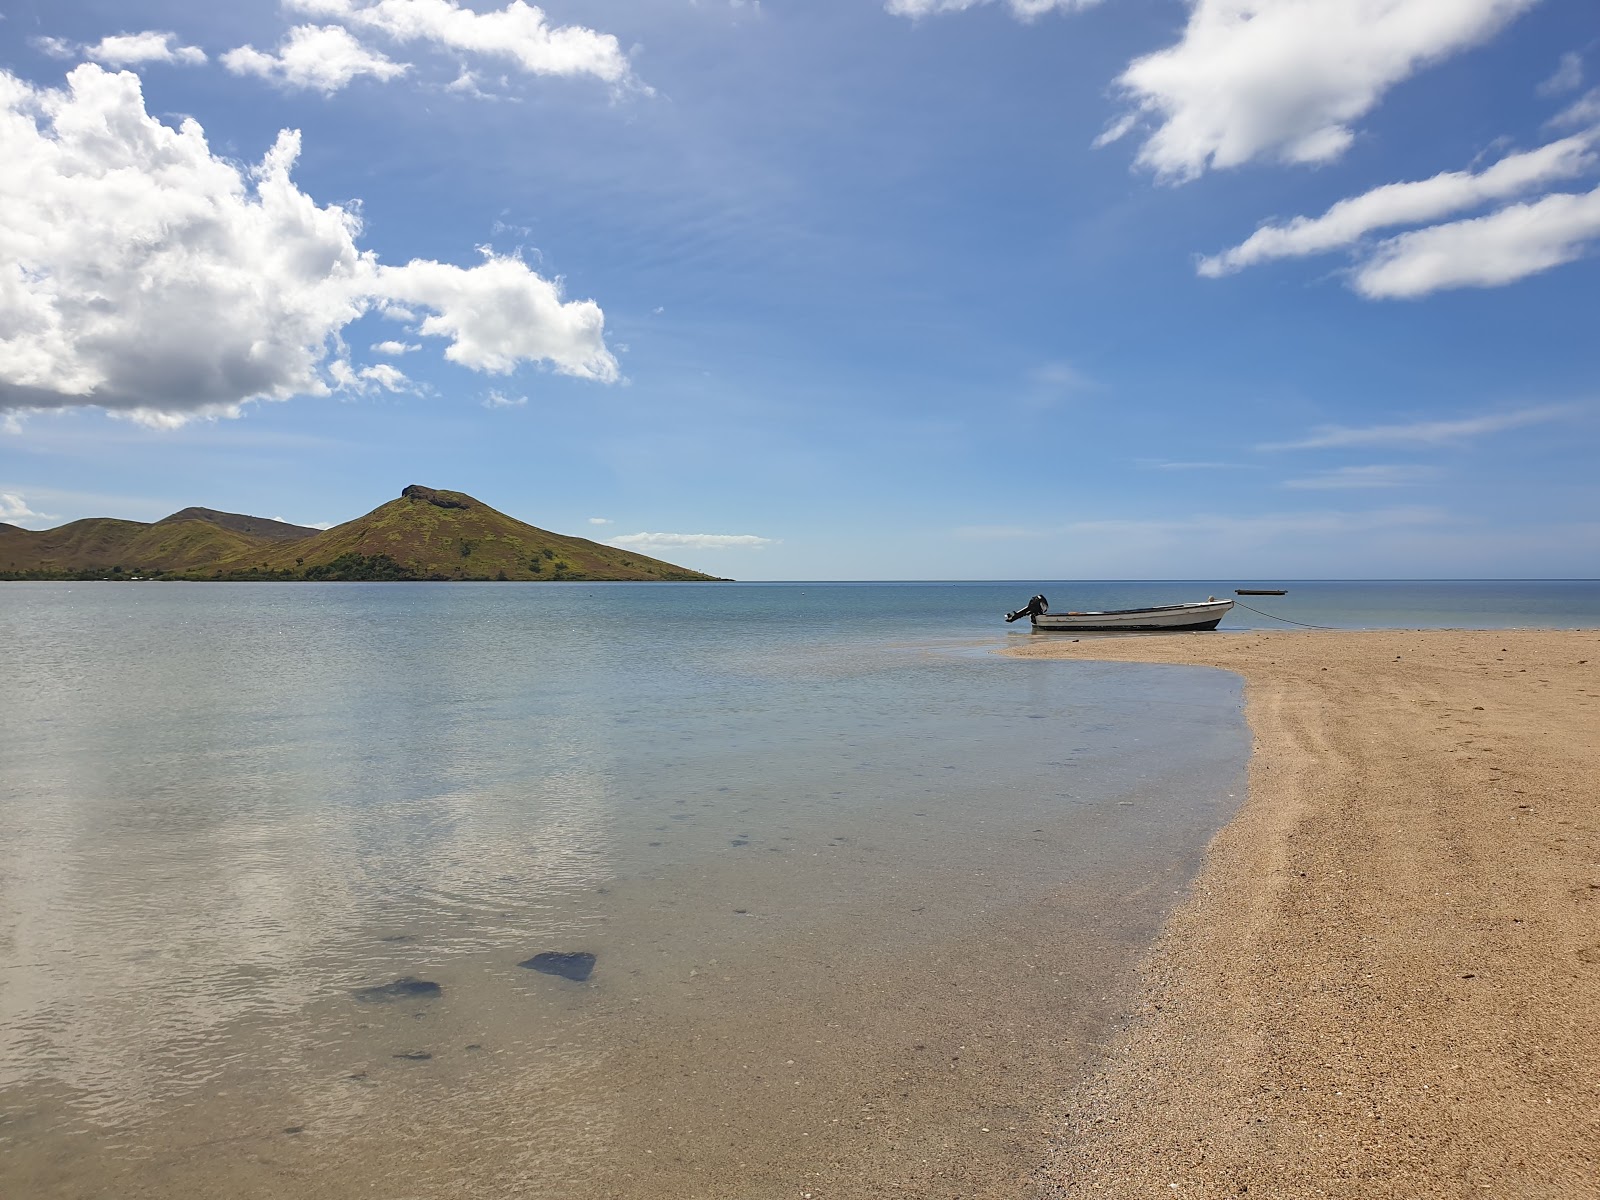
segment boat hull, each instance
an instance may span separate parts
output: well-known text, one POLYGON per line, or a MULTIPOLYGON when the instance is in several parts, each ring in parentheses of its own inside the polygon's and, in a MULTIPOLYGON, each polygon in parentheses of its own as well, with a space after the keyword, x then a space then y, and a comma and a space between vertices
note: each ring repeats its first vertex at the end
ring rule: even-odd
POLYGON ((1046 632, 1169 632, 1214 630, 1234 604, 1233 600, 1219 600, 1139 609, 1099 612, 1034 614, 1031 618, 1032 628, 1046 632))

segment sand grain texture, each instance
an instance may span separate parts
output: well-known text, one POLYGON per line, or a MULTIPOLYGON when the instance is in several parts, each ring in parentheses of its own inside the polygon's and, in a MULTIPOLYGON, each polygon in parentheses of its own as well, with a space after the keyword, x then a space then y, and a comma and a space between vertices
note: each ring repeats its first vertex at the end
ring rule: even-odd
POLYGON ((1072 1096, 1065 1134, 1041 1175, 1044 1196, 1493 1197, 1600 1197, 1600 634, 1592 632, 1291 632, 1049 641, 1012 651, 1022 657, 1168 662, 1222 667, 1242 673, 1255 745, 1246 805, 1214 841, 1201 876, 1145 962, 1136 1011, 1098 1075, 1072 1096))

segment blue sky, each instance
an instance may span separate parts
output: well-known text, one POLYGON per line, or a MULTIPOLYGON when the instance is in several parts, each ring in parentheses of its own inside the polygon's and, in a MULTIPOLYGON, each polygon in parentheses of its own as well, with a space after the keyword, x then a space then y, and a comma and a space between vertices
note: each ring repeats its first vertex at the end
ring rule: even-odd
POLYGON ((810 0, 609 0, 530 7, 491 0, 295 0, 217 5, 174 0, 4 0, 0 10, 0 456, 0 519, 37 529, 96 514, 151 520, 191 503, 311 524, 350 520, 415 482, 466 491, 522 519, 738 578, 1454 577, 1599 575, 1600 17, 1590 0, 810 0))

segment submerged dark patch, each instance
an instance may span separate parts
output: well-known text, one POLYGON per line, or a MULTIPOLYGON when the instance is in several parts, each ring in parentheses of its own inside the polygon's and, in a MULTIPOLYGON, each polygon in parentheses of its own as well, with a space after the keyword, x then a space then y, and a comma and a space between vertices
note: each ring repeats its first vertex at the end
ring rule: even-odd
POLYGON ((596 955, 586 952, 565 953, 561 952, 543 952, 517 964, 521 967, 547 974, 554 975, 576 982, 584 982, 589 978, 596 961, 596 955))
POLYGON ((351 993, 358 1002, 384 1002, 398 999, 429 998, 442 996, 442 987, 435 982, 408 977, 403 977, 387 984, 356 989, 351 993))

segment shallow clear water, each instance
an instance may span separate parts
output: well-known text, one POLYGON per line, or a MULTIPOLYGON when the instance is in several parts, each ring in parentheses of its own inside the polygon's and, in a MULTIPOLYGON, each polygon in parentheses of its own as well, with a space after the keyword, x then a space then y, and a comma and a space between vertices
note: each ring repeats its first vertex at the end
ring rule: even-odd
MULTIPOLYGON (((815 1101, 871 1092, 890 1044, 1011 1018, 1094 1036, 1116 1008, 1103 994, 1153 929, 1236 799, 1246 745, 1235 678, 1205 670, 1013 661, 989 652, 1022 636, 997 618, 1042 589, 1057 607, 1111 607, 1224 593, 1219 585, 124 585, 0 584, 0 1144, 13 1184, 39 1196, 135 1185, 174 1195, 272 1187, 209 1147, 310 1128, 291 1153, 382 1158, 398 1130, 425 1123, 441 1141, 430 1164, 470 1145, 478 1173, 452 1160, 450 1179, 512 1194, 531 1170, 577 1196, 596 1162, 634 1164, 686 1135, 658 1115, 664 1098, 743 1130, 728 1170, 782 1178, 789 1156, 754 1167, 752 1147, 810 1111, 760 1073, 692 1081, 708 1041, 747 1061, 790 1042, 815 1051, 815 1101), (362 1006, 350 993, 406 975, 440 982, 441 1001, 362 1006), (597 954, 587 986, 536 975, 515 964, 544 949, 597 954), (439 1117, 465 1096, 495 1120, 439 1117), (970 975, 956 999, 919 999, 970 975)), ((1595 585, 1293 585, 1263 608, 1325 624, 1594 624, 1595 585)), ((720 1151, 704 1143, 687 1173, 599 1185, 596 1194, 694 1194, 720 1151)), ((996 1110, 994 1077, 940 1093, 953 1122, 996 1110)), ((938 1143, 957 1158, 987 1154, 942 1131, 938 1143)))

